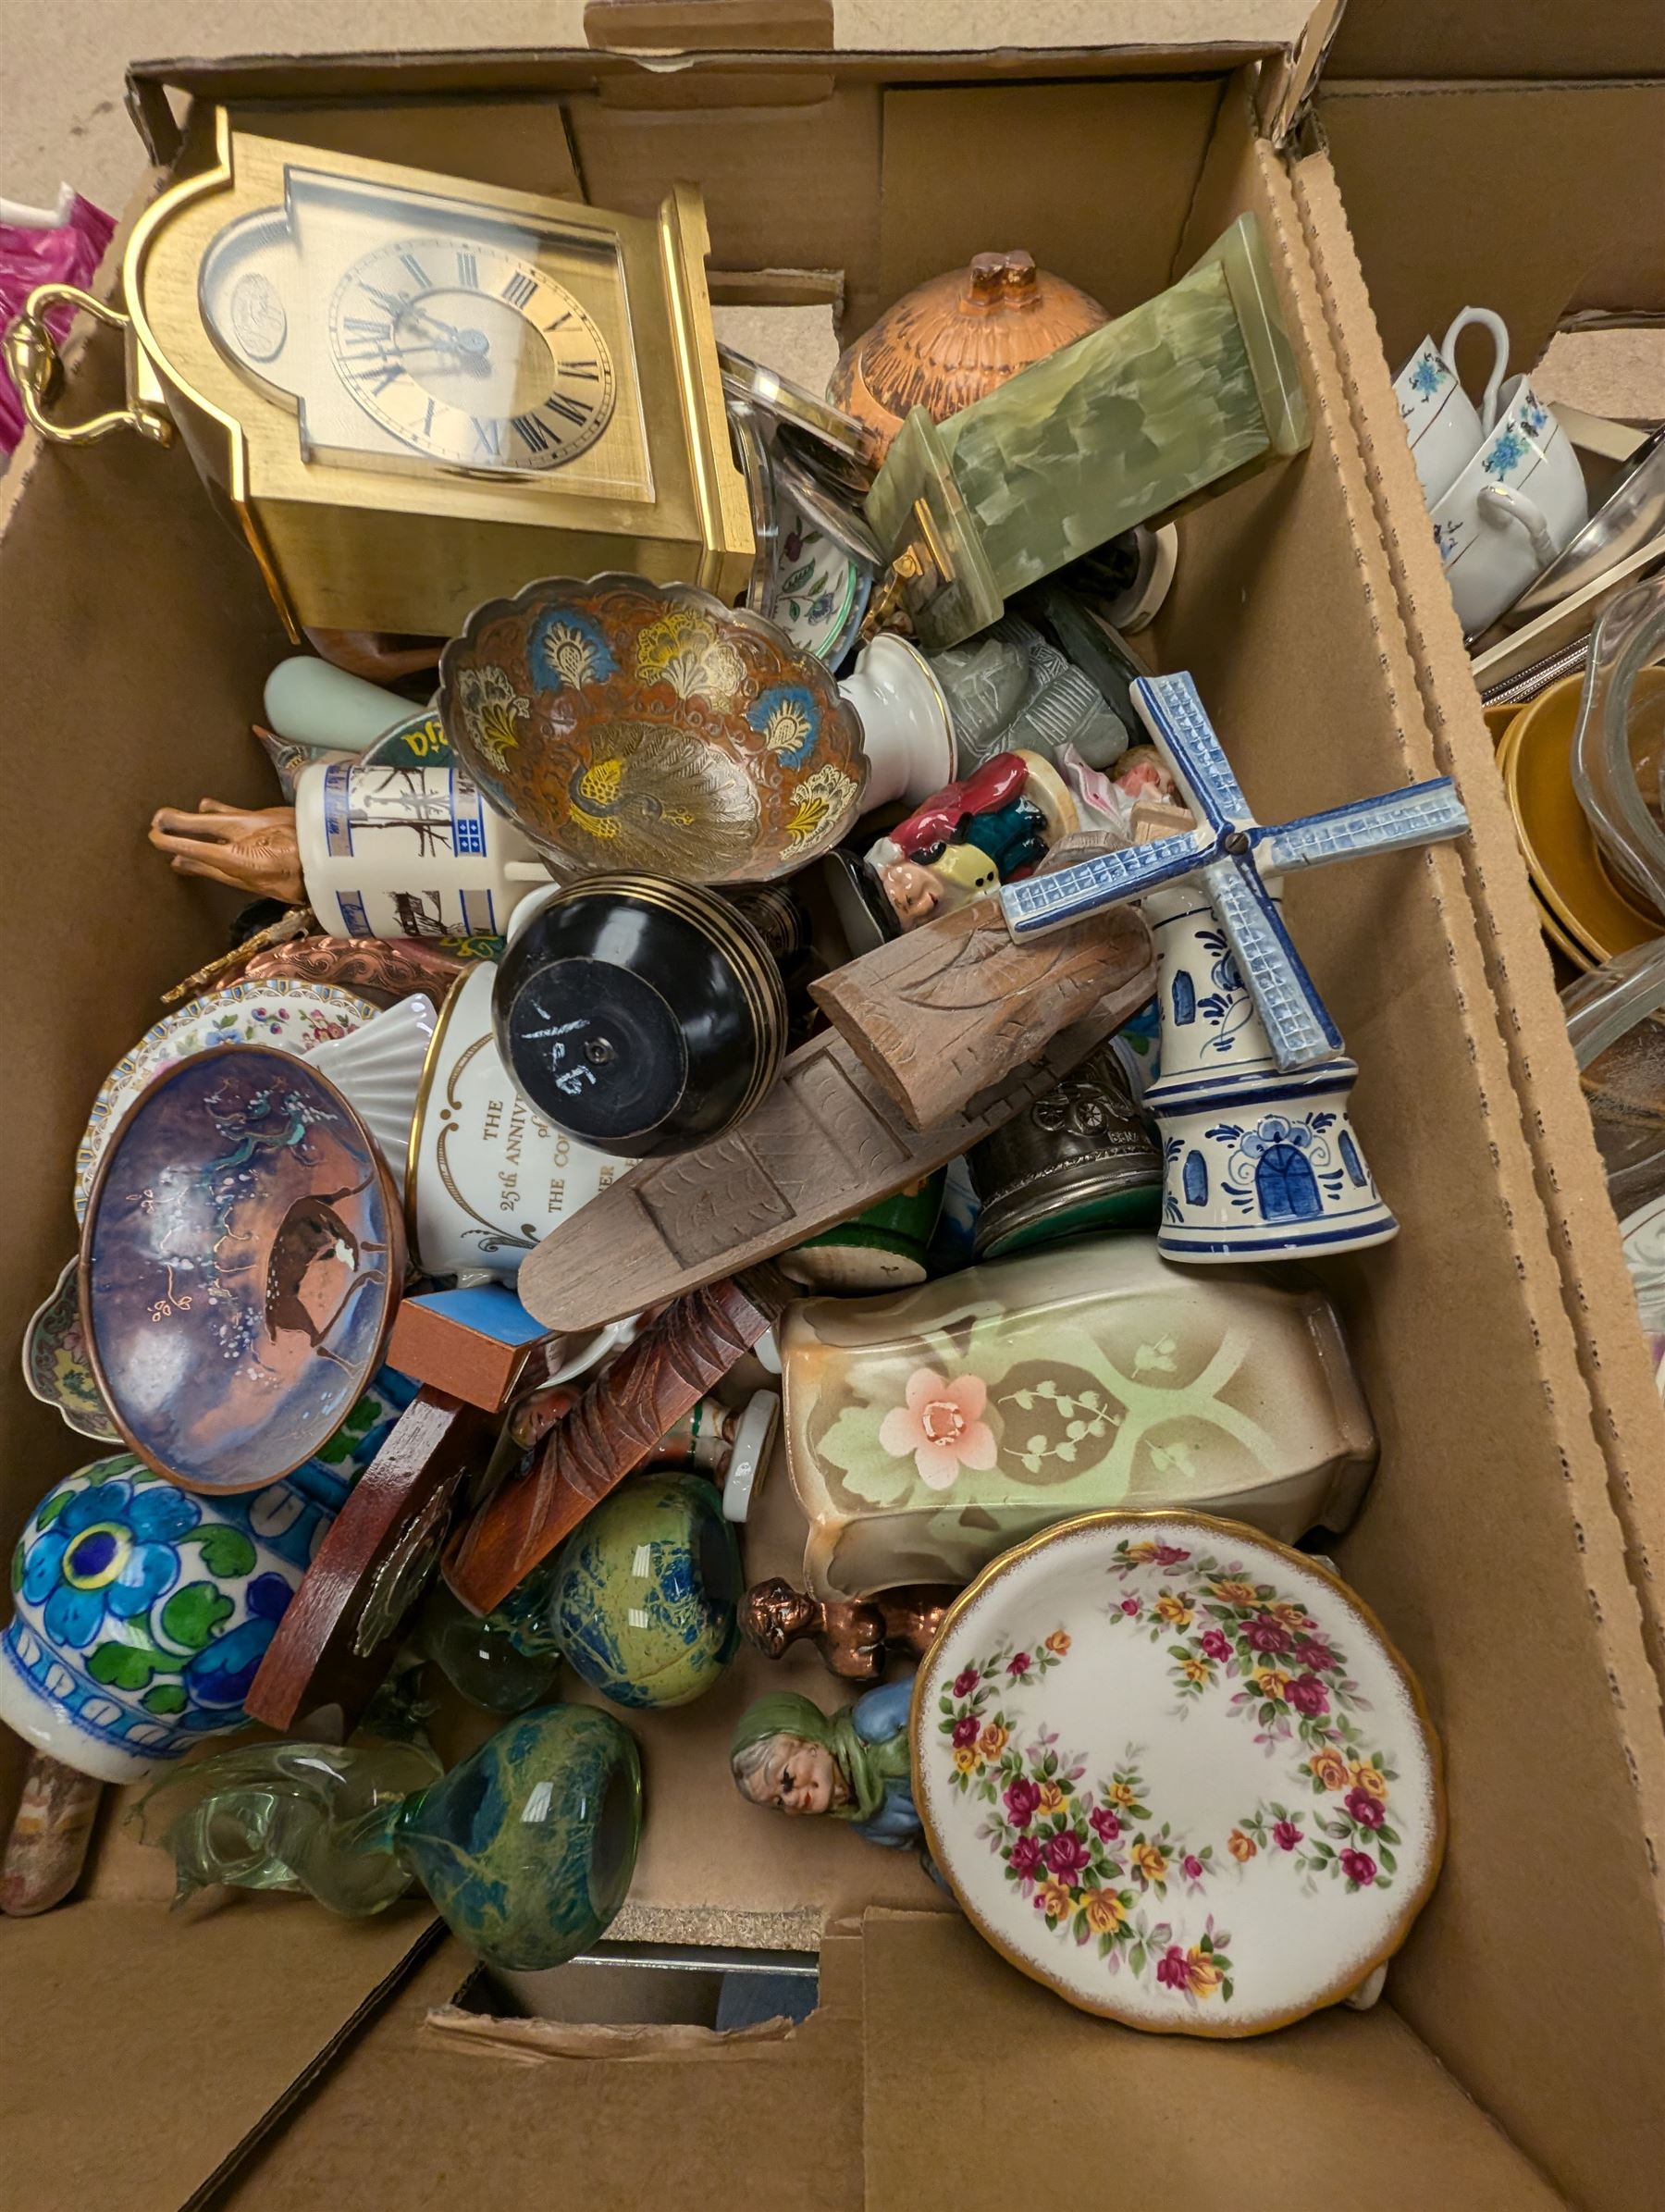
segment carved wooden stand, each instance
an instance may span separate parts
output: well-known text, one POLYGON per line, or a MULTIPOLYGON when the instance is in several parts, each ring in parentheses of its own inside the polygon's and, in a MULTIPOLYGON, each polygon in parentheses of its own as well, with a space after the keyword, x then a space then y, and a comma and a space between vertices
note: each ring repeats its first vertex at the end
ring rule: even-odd
POLYGON ((729 1371, 779 1316, 797 1291, 772 1268, 758 1267, 682 1298, 652 1323, 582 1395, 539 1446, 484 1504, 450 1544, 444 1560, 444 1578, 460 1600, 478 1614, 490 1611, 628 1474, 648 1460, 669 1427, 729 1371))

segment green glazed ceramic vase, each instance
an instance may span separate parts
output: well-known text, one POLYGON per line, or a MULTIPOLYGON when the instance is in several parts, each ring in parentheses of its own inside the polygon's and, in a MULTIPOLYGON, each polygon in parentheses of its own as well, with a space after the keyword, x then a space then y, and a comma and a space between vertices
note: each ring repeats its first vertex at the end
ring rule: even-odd
POLYGON ((593 1708, 556 1705, 524 1715, 510 1724, 432 1786, 407 1800, 390 1838, 401 1860, 413 1872, 455 1934, 488 1965, 508 1971, 536 1971, 564 1964, 600 1937, 625 1899, 634 1872, 641 1824, 641 1775, 636 1743, 618 1721, 593 1708))
POLYGON ((633 1709, 686 1704, 714 1686, 739 1649, 735 1609, 745 1586, 738 1545, 716 1489, 701 1477, 681 1475, 630 1477, 585 1519, 563 1547, 549 1577, 522 1585, 526 1602, 510 1600, 501 1612, 515 1614, 523 1650, 539 1636, 554 1644, 586 1683, 613 1702, 633 1709))

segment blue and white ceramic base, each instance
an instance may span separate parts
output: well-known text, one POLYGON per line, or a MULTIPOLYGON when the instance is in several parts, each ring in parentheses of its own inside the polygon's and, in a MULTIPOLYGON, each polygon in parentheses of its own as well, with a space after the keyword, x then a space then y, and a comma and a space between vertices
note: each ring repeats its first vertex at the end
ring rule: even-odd
POLYGON ((1392 1239, 1399 1224, 1377 1193, 1347 1114, 1347 1098, 1358 1070, 1351 1060, 1338 1059, 1313 1069, 1245 1078, 1226 1075, 1153 1088, 1144 1104, 1156 1118, 1164 1156, 1164 1202, 1157 1248, 1171 1260, 1196 1263, 1264 1262, 1359 1249, 1392 1239))
POLYGON ((1164 1200, 1157 1248, 1171 1260, 1195 1264, 1252 1263, 1320 1256, 1382 1243, 1397 1234, 1398 1223, 1377 1192, 1347 1111, 1357 1064, 1340 1056, 1295 1071, 1282 1072, 1202 884, 1190 882, 1147 894, 1141 906, 1154 935, 1160 963, 1161 1067, 1142 1103, 1157 1121, 1164 1159, 1164 1200))

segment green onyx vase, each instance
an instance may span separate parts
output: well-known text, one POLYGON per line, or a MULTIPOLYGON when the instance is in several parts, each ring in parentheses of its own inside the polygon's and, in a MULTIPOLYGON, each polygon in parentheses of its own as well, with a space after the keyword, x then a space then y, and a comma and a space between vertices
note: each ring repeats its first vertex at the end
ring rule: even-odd
POLYGON ((523 1650, 558 1650, 579 1675, 606 1699, 628 1709, 684 1705, 713 1687, 733 1659, 740 1644, 735 1613, 745 1582, 734 1526, 723 1517, 719 1492, 701 1477, 676 1475, 628 1478, 580 1524, 547 1573, 529 1577, 499 1613, 512 1623, 523 1650))
POLYGON ((932 651, 956 644, 998 619, 1009 596, 1134 525, 1166 516, 1184 504, 1310 442, 1310 416, 1258 223, 1243 215, 1180 280, 1128 314, 1035 364, 939 426, 917 407, 906 421, 865 503, 868 520, 891 562, 903 562, 906 602, 920 644, 932 651))
POLYGON ((402 1809, 392 1839, 399 1860, 414 1873, 454 1934, 487 1965, 530 1972, 564 1964, 599 1938, 625 1899, 634 1872, 641 1824, 641 1773, 635 1741, 617 1720, 592 1708, 559 1705, 521 1716, 402 1809))

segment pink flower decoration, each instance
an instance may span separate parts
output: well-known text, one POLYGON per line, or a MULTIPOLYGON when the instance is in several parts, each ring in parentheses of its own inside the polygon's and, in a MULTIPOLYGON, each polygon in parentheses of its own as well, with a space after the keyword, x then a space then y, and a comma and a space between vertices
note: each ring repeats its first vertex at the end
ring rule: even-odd
POLYGON ((1121 1835, 1121 1824, 1118 1817, 1109 1807, 1097 1807, 1089 1814, 1089 1823, 1098 1836, 1106 1843, 1116 1841, 1121 1835))
POLYGON ((1305 1717, 1318 1717, 1327 1712, 1329 1704, 1328 1694, 1322 1683, 1314 1675, 1307 1674, 1300 1676, 1289 1686, 1289 1698, 1290 1704, 1305 1717))
POLYGON ((1031 1880, 1041 1867, 1042 1847, 1040 1838, 1030 1835, 1020 1835, 1014 1842, 1009 1852, 1009 1864, 1021 1880, 1031 1880))
POLYGON ((980 1378, 965 1374, 949 1379, 935 1370, 922 1367, 911 1374, 905 1390, 906 1403, 888 1411, 879 1429, 879 1442, 888 1453, 901 1458, 912 1453, 920 1480, 935 1490, 951 1487, 962 1466, 983 1472, 993 1467, 997 1457, 994 1435, 983 1416, 988 1389, 980 1378))
POLYGON ((1302 1839, 1302 1833, 1291 1821, 1283 1818, 1274 1823, 1271 1833, 1279 1848, 1285 1851, 1292 1851, 1302 1839))
POLYGON ((1383 1825, 1386 1809, 1383 1804, 1362 1787, 1355 1787, 1348 1792, 1343 1801, 1346 1810, 1356 1823, 1374 1830, 1383 1825))
POLYGON ((1120 1600, 1120 1610, 1126 1615, 1136 1618, 1141 1609, 1139 1600, 1129 1597, 1120 1600))
POLYGON ((1054 1835, 1045 1847, 1046 1860, 1054 1874, 1067 1882, 1079 1876, 1088 1862, 1088 1851, 1078 1836, 1067 1831, 1054 1835))
POLYGON ((1183 1993, 1190 1990, 1191 1972, 1183 1948, 1178 1943, 1170 1943, 1163 1958, 1156 1964, 1156 1978, 1159 1983, 1183 1993))
POLYGON ((1217 1628, 1210 1628, 1202 1633, 1199 1639, 1200 1649, 1206 1657, 1216 1662, 1222 1662, 1230 1657, 1230 1646, 1226 1637, 1217 1628))
POLYGON ((1340 1868, 1346 1878, 1362 1888, 1374 1885, 1377 1871, 1375 1862, 1370 1855, 1354 1849, 1343 1849, 1338 1856, 1340 1868))
POLYGON ((953 1695, 958 1698, 965 1698, 974 1690, 980 1679, 979 1672, 975 1667, 966 1667, 955 1677, 952 1687, 953 1695))
POLYGON ((952 1741, 957 1747, 968 1746, 976 1742, 980 1724, 977 1715, 968 1713, 955 1722, 952 1734, 952 1741))
POLYGON ((1003 1794, 1008 1817, 1014 1826, 1020 1830, 1027 1827, 1039 1805, 1040 1798, 1039 1786, 1027 1778, 1020 1777, 1008 1785, 1003 1794))
POLYGON ((1184 1873, 1188 1880, 1198 1881, 1203 1876, 1204 1869, 1202 1861, 1194 1855, 1186 1855, 1182 1863, 1184 1873))

